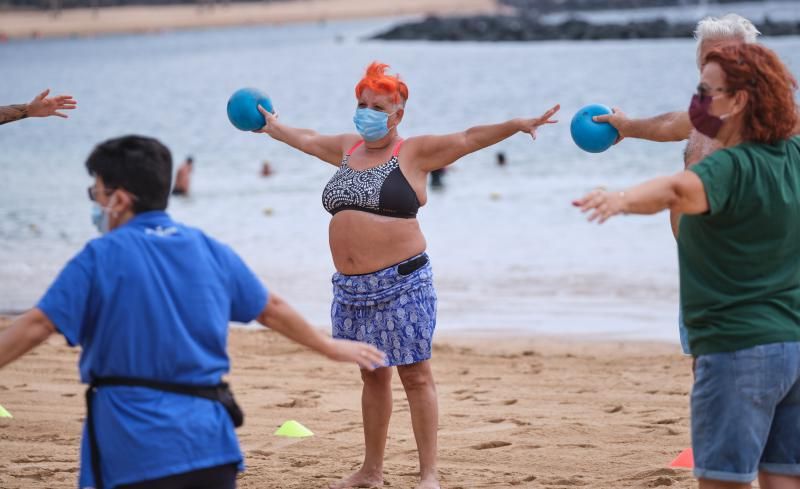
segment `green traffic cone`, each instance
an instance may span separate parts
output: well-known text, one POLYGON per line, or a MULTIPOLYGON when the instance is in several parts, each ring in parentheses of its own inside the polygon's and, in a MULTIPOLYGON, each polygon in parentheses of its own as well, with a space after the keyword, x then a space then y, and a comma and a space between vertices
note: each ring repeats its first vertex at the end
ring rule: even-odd
POLYGON ((7 411, 4 407, 0 405, 0 418, 13 418, 13 417, 10 412, 7 411))
POLYGON ((313 432, 298 422, 293 420, 290 420, 283 423, 279 429, 274 434, 279 436, 283 436, 293 438, 300 438, 313 436, 313 432))

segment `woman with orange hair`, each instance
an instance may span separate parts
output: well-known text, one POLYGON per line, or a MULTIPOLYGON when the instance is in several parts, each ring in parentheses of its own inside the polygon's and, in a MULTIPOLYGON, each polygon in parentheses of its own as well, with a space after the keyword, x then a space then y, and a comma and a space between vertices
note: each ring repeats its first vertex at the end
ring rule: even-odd
MULTIPOLYGON (((396 366, 408 399, 420 464, 420 489, 438 489, 437 454, 438 402, 429 360, 436 319, 436 298, 425 239, 416 218, 417 210, 426 203, 426 181, 429 173, 451 164, 465 155, 492 145, 520 132, 534 135, 539 126, 556 122, 551 119, 559 107, 554 107, 538 118, 519 118, 497 124, 473 127, 458 133, 438 136, 426 135, 403 140, 398 132, 409 94, 406 84, 397 76, 385 74, 387 64, 371 63, 355 90, 357 105, 354 121, 357 133, 328 136, 306 129, 293 128, 279 122, 276 117, 260 107, 267 123, 261 131, 276 139, 339 168, 322 193, 323 207, 333 215, 329 228, 329 241, 336 272, 333 277, 332 327, 334 337, 363 340, 387 353, 387 367, 396 366)), ((354 474, 329 486, 336 489, 380 486, 383 482, 383 460, 389 422, 392 411, 391 368, 379 368, 372 372, 363 370, 362 412, 366 447, 363 466, 354 474)))
POLYGON ((698 90, 688 110, 694 129, 716 140, 722 148, 691 168, 674 176, 654 179, 621 192, 594 191, 574 203, 585 212, 591 211, 589 219, 603 221, 617 214, 653 214, 667 208, 683 214, 678 235, 681 301, 691 352, 696 362, 695 381, 691 396, 691 420, 695 470, 700 489, 748 489, 757 476, 761 489, 800 488, 800 137, 791 137, 798 119, 794 95, 798 87, 794 77, 771 50, 756 44, 736 44, 713 50, 706 56, 698 90))

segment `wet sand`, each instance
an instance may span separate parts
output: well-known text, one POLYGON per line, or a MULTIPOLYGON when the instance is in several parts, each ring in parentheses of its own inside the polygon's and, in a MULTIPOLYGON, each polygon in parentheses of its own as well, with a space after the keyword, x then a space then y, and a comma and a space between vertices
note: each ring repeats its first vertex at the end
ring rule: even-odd
MULTIPOLYGON (((433 363, 440 399, 440 466, 443 488, 600 488, 695 487, 689 471, 669 469, 666 465, 689 444, 688 395, 691 381, 690 362, 679 354, 677 345, 639 342, 588 343, 570 340, 450 334, 436 339, 433 363)), ((233 330, 229 340, 233 368, 230 379, 247 416, 239 434, 248 469, 240 478, 239 488, 317 489, 357 468, 362 458, 359 375, 355 367, 331 363, 266 330, 233 330), (289 439, 272 436, 278 425, 293 418, 316 432, 310 439, 289 439)), ((77 351, 66 346, 62 337, 54 335, 34 352, 4 369, 0 378, 0 403, 14 415, 14 419, 0 419, 0 487, 5 489, 75 487, 80 428, 84 416, 83 387, 77 383, 77 351)), ((394 408, 384 469, 388 488, 414 488, 417 460, 408 407, 398 376, 394 378, 394 408)))
POLYGON ((285 2, 220 3, 212 7, 193 5, 144 6, 108 7, 95 10, 86 8, 65 10, 57 17, 46 11, 0 11, 0 37, 15 38, 81 36, 117 33, 157 32, 164 30, 218 27, 223 26, 273 24, 412 15, 457 13, 464 14, 493 12, 497 9, 494 0, 371 0, 367 2, 359 0, 305 0, 285 2))

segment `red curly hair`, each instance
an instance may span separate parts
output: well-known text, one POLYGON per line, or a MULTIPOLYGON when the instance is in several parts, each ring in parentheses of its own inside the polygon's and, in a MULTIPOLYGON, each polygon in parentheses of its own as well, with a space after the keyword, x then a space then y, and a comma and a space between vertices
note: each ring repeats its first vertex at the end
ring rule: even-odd
POLYGON ((405 103, 408 98, 408 89, 405 83, 401 81, 398 75, 388 75, 384 73, 389 66, 374 60, 367 68, 364 78, 356 85, 355 90, 356 97, 360 97, 362 93, 365 89, 369 89, 377 93, 391 95, 393 103, 405 103))
POLYGON ((793 94, 798 88, 797 82, 787 68, 772 50, 757 44, 736 43, 713 50, 705 56, 705 63, 716 62, 725 74, 727 88, 732 93, 742 90, 748 93, 749 98, 744 111, 744 125, 742 136, 745 141, 773 144, 790 137, 798 121, 798 109, 793 94))

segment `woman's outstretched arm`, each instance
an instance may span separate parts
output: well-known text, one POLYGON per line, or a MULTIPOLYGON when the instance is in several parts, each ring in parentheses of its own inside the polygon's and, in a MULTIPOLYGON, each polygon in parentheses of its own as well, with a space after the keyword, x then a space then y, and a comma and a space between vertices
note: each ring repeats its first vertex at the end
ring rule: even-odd
POLYGON ((654 178, 624 191, 613 192, 602 189, 596 189, 579 199, 573 201, 573 205, 580 208, 583 213, 589 212, 589 221, 597 220, 602 223, 612 216, 619 214, 654 214, 663 210, 669 209, 682 214, 699 214, 709 211, 709 206, 705 189, 703 182, 697 174, 687 170, 671 176, 654 178))
POLYGON ((519 132, 529 133, 535 140, 537 127, 547 124, 552 124, 558 121, 551 118, 561 107, 556 105, 539 117, 529 119, 519 118, 496 124, 472 127, 462 132, 447 135, 433 136, 422 136, 410 138, 404 146, 405 157, 419 163, 418 169, 427 172, 439 169, 451 164, 462 157, 468 154, 495 144, 519 132))
POLYGON ((309 129, 296 128, 280 123, 276 115, 259 106, 259 111, 264 115, 266 122, 265 126, 256 132, 267 134, 273 138, 303 152, 316 157, 335 166, 339 166, 344 152, 361 139, 357 134, 323 135, 309 129))

